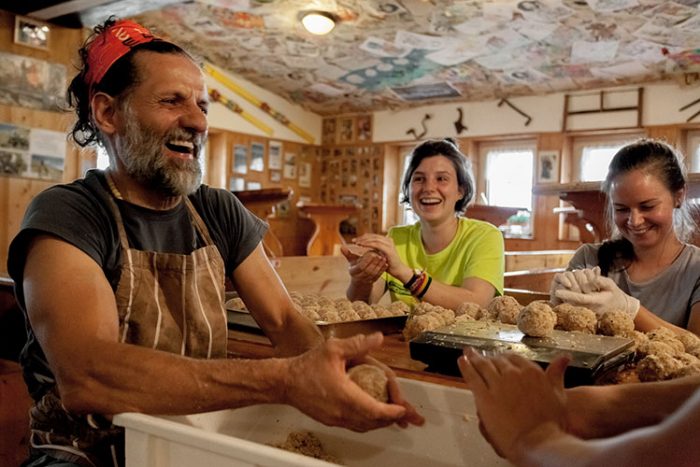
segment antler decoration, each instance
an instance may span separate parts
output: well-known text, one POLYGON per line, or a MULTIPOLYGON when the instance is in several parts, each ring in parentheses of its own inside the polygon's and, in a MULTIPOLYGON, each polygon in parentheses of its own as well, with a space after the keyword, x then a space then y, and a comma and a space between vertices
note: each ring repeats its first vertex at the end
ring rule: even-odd
POLYGON ((506 99, 504 98, 499 101, 498 105, 496 106, 501 107, 504 103, 507 105, 519 114, 526 118, 525 126, 529 125, 532 119, 533 118, 518 108, 506 99))
POLYGON ((457 110, 459 117, 454 123, 455 129, 458 135, 462 133, 462 131, 468 130, 468 127, 463 124, 463 111, 462 107, 458 107, 457 110))
POLYGON ((425 114, 421 122, 421 124, 423 131, 419 134, 417 134, 416 130, 412 128, 406 131, 406 134, 410 134, 413 135, 414 139, 418 140, 422 138, 426 135, 428 130, 427 131, 426 121, 431 119, 431 114, 425 114))

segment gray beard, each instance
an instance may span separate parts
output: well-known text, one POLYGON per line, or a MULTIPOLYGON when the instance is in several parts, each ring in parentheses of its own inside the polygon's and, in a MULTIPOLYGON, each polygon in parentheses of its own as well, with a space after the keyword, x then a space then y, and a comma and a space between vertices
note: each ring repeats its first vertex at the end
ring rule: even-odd
POLYGON ((126 133, 121 146, 118 150, 128 174, 144 185, 170 196, 186 196, 194 192, 200 186, 202 179, 202 170, 200 160, 202 149, 203 138, 196 137, 193 142, 195 146, 195 158, 191 160, 172 158, 165 156, 162 151, 165 142, 175 139, 182 139, 192 141, 192 135, 187 131, 180 129, 175 129, 162 136, 143 126, 131 112, 127 111, 126 133))

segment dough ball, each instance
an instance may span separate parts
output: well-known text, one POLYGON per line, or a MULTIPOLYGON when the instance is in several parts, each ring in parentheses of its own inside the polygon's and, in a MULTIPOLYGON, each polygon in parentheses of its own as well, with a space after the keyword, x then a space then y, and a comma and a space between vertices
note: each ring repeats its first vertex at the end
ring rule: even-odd
POLYGON ((278 444, 272 446, 291 452, 322 460, 336 464, 340 464, 340 460, 336 457, 326 452, 326 451, 318 437, 312 433, 307 431, 298 431, 290 433, 284 443, 278 444))
POLYGON ((406 341, 409 341, 416 337, 423 332, 438 328, 443 325, 441 320, 433 313, 429 313, 412 317, 408 319, 403 331, 403 335, 406 341))
POLYGON ((378 401, 387 403, 389 399, 387 386, 388 378, 383 370, 375 365, 366 364, 362 364, 351 368, 348 372, 350 379, 378 401))
POLYGON ((557 316, 546 301, 535 301, 526 306, 519 314, 517 320, 517 327, 526 335, 536 337, 545 337, 551 335, 557 320, 557 316))
POLYGON ((648 340, 638 345, 636 351, 638 356, 645 357, 643 356, 664 354, 673 355, 674 351, 667 343, 660 341, 654 341, 648 340))
POLYGON ((231 299, 226 302, 225 306, 227 309, 236 310, 240 310, 247 311, 247 307, 243 301, 240 297, 236 297, 231 299))
POLYGON ((601 315, 598 321, 597 329, 599 334, 610 336, 624 336, 634 330, 634 323, 631 317, 623 311, 619 310, 609 310, 601 315))
POLYGON ((489 316, 495 316, 495 319, 503 323, 510 324, 517 324, 517 317, 522 308, 521 306, 515 298, 510 296, 499 296, 494 298, 487 304, 487 309, 489 316))
POLYGON ((389 305, 389 309, 392 313, 392 316, 398 316, 405 315, 409 314, 410 310, 410 306, 406 303, 401 301, 394 301, 389 305))
POLYGON ((682 342, 684 346, 686 353, 690 349, 700 346, 700 337, 699 337, 693 333, 688 331, 684 331, 676 335, 676 338, 682 342))
POLYGON ((462 302, 455 311, 455 316, 458 317, 465 315, 477 320, 481 313, 481 308, 478 304, 470 302, 462 302))
POLYGON ((663 342, 667 344, 673 349, 675 354, 684 353, 685 351, 685 345, 677 338, 677 334, 669 329, 661 327, 647 333, 647 337, 652 341, 663 342))
POLYGON ((684 366, 672 375, 673 378, 678 378, 688 376, 696 375, 700 374, 700 363, 692 363, 694 364, 684 366))
POLYGON ((575 331, 592 334, 595 334, 597 322, 597 314, 588 308, 568 305, 567 307, 561 307, 561 305, 555 308, 554 310, 557 315, 557 327, 566 331, 575 331))
POLYGON ((639 331, 633 330, 632 332, 624 335, 624 336, 633 340, 634 342, 630 350, 635 351, 641 346, 649 342, 649 340, 645 333, 639 331))
POLYGON ((684 366, 680 362, 671 355, 667 353, 652 355, 648 355, 639 362, 637 369, 640 381, 646 382, 651 381, 657 381, 669 379, 684 366))

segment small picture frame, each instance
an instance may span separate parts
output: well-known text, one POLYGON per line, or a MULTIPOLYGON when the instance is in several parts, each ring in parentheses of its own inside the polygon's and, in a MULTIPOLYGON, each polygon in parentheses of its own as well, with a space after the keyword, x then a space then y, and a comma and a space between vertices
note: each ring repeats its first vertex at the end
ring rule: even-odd
POLYGON ((339 120, 338 139, 340 143, 353 143, 355 140, 355 124, 354 120, 351 116, 350 118, 343 118, 339 120))
POLYGON ((546 150, 548 151, 540 151, 537 158, 536 177, 536 184, 544 184, 559 183, 559 178, 560 156, 559 151, 546 150))
POLYGON ((25 46, 48 51, 49 47, 50 29, 47 23, 18 15, 15 18, 14 39, 14 43, 25 46))

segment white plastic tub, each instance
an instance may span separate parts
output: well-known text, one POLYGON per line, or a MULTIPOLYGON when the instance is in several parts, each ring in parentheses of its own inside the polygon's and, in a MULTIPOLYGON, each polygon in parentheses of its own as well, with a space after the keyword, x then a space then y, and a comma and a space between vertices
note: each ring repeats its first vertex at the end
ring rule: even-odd
POLYGON ((509 465, 506 461, 498 457, 480 434, 472 394, 465 390, 405 379, 399 379, 403 393, 426 418, 425 426, 404 428, 390 427, 363 433, 356 433, 349 430, 324 426, 291 407, 283 405, 260 405, 240 409, 174 417, 158 417, 132 413, 116 415, 114 423, 126 429, 126 467, 167 467, 294 466, 329 466, 333 464, 281 450, 267 445, 282 443, 291 431, 309 430, 321 440, 326 452, 338 458, 345 466, 432 466, 490 466, 509 465))

